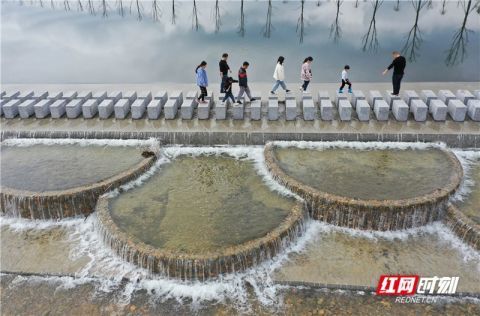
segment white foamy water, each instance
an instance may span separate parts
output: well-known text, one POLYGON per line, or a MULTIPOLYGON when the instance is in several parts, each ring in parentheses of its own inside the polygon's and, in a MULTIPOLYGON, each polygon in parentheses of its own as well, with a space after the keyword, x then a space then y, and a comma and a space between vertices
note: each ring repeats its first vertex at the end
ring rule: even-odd
POLYGON ((452 198, 453 201, 462 201, 467 198, 475 184, 473 180, 470 175, 472 167, 480 163, 480 150, 471 150, 453 149, 452 151, 460 162, 462 166, 464 174, 461 184, 455 195, 452 198))
POLYGON ((125 140, 117 139, 84 139, 64 138, 60 139, 50 138, 10 138, 2 141, 2 145, 12 146, 25 147, 36 145, 44 145, 48 146, 55 145, 68 145, 91 146, 143 146, 154 147, 158 145, 158 140, 154 138, 151 138, 147 140, 143 140, 129 139, 125 140))
POLYGON ((345 148, 362 150, 383 149, 392 149, 403 150, 412 149, 423 150, 431 148, 436 148, 447 149, 446 144, 441 142, 424 143, 422 142, 384 142, 374 141, 370 142, 350 141, 333 141, 329 142, 301 141, 273 141, 271 143, 278 147, 283 148, 294 147, 302 149, 313 149, 320 150, 336 148, 345 148))

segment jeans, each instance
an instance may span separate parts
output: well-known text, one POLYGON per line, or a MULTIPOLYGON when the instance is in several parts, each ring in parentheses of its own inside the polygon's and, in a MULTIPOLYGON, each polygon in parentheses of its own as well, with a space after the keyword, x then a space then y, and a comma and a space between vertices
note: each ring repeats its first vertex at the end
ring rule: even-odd
POLYGON ((226 74, 222 75, 221 83, 220 88, 220 93, 224 93, 225 91, 224 86, 226 81, 228 77, 228 75, 224 75, 226 74))
POLYGON ((346 84, 350 87, 348 88, 351 89, 352 85, 350 81, 348 79, 346 80, 342 79, 342 83, 340 89, 340 90, 344 90, 342 89, 344 88, 346 84))
POLYGON ((233 104, 235 101, 235 99, 233 95, 232 90, 228 90, 230 91, 226 91, 225 94, 225 95, 222 101, 223 102, 227 101, 229 97, 232 101, 233 104))
POLYGON ((302 87, 303 91, 306 91, 308 86, 310 82, 311 81, 304 81, 302 87))
POLYGON ((252 98, 249 87, 247 86, 240 86, 240 88, 237 98, 237 100, 241 98, 242 97, 244 92, 246 93, 249 99, 253 99, 252 98))
POLYGON ((401 79, 402 81, 403 75, 401 74, 393 74, 392 79, 393 89, 393 93, 394 95, 398 95, 400 91, 401 79))
POLYGON ((274 92, 278 89, 279 85, 280 86, 285 90, 287 90, 287 88, 285 82, 281 80, 277 80, 273 87, 271 91, 274 92))
POLYGON ((207 96, 208 92, 207 94, 207 88, 203 86, 200 86, 201 93, 199 97, 198 96, 198 100, 204 101, 206 96, 207 96))

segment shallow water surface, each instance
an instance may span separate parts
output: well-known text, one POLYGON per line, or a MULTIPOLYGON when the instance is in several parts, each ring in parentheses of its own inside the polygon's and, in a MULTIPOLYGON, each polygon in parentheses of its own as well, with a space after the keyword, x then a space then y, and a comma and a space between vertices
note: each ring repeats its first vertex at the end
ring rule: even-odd
POLYGON ((384 200, 395 199, 407 199, 427 194, 446 185, 449 181, 452 171, 452 164, 444 153, 437 149, 416 150, 412 149, 401 150, 397 149, 380 149, 368 150, 335 148, 321 150, 290 148, 276 148, 275 152, 281 167, 285 172, 297 180, 321 191, 351 198, 384 200))
POLYGON ((474 184, 472 188, 470 193, 461 201, 456 201, 455 203, 463 213, 471 219, 478 224, 480 224, 480 160, 474 165, 473 165, 470 171, 470 177, 474 184))
POLYGON ((55 145, 44 145, 38 144, 24 147, 3 145, 0 147, 1 179, 1 186, 22 190, 39 192, 68 189, 95 183, 109 178, 129 169, 142 160, 141 151, 137 147, 103 146, 55 145))
POLYGON ((181 156, 162 167, 156 174, 140 187, 120 194, 110 202, 111 213, 116 224, 134 238, 156 247, 173 251, 199 253, 218 250, 264 236, 279 225, 285 218, 295 203, 293 199, 280 196, 269 189, 254 169, 253 162, 222 156, 201 156, 197 157, 181 156))

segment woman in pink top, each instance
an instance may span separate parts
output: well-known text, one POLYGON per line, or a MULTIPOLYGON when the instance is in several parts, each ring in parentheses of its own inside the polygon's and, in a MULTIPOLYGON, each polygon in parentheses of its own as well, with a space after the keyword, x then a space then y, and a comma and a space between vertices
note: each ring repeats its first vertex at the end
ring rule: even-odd
POLYGON ((301 72, 301 79, 303 82, 303 84, 300 90, 304 91, 305 93, 312 77, 311 64, 313 62, 313 58, 310 56, 306 58, 305 59, 302 65, 301 72))

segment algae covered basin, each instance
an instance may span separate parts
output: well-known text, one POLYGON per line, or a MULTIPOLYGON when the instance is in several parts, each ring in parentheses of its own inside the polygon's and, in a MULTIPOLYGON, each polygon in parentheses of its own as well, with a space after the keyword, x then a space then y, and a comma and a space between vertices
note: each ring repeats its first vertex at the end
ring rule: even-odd
POLYGON ((252 161, 232 158, 224 155, 219 156, 209 155, 194 156, 182 155, 163 166, 145 183, 110 200, 109 205, 111 217, 118 227, 134 239, 163 250, 193 254, 218 251, 230 246, 241 244, 250 240, 263 237, 278 226, 289 214, 296 202, 293 198, 286 198, 270 190, 256 172, 252 161))
POLYGON ((13 189, 40 192, 69 189, 95 183, 107 179, 127 170, 142 161, 141 150, 134 146, 105 146, 95 145, 61 144, 48 145, 44 144, 36 144, 27 146, 2 145, 0 150, 1 172, 1 186, 13 189))
POLYGON ((279 165, 288 175, 301 182, 321 191, 336 195, 367 200, 387 200, 408 199, 431 193, 449 183, 454 171, 453 163, 446 153, 439 149, 434 148, 426 149, 357 149, 345 148, 307 149, 291 147, 280 148, 276 147, 275 152, 279 165))

